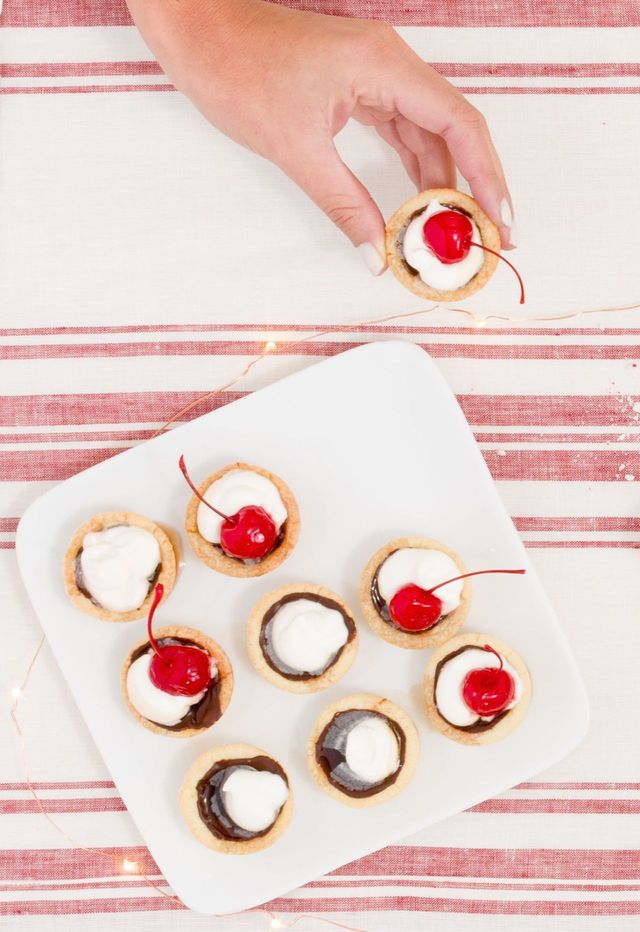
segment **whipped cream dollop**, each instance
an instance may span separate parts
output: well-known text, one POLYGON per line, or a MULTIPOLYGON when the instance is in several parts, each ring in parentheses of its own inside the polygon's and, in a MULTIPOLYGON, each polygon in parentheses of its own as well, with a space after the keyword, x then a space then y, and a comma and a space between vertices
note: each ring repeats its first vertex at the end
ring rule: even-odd
POLYGON ((346 763, 355 776, 364 783, 373 785, 384 781, 387 777, 396 772, 400 764, 398 740, 392 728, 385 719, 377 715, 365 716, 349 730, 346 740, 345 751, 346 763))
MULTIPOLYGON (((423 226, 430 217, 447 210, 455 209, 443 205, 436 199, 432 199, 425 209, 410 222, 405 232, 402 247, 402 251, 406 262, 417 271, 423 282, 436 290, 443 291, 455 290, 464 286, 478 273, 484 264, 485 258, 483 250, 472 246, 466 257, 458 262, 448 264, 441 262, 425 242, 423 236, 423 226)), ((472 242, 482 242, 477 226, 469 216, 468 218, 472 227, 472 242)))
MULTIPOLYGON (((378 569, 377 578, 378 591, 388 606, 395 593, 411 583, 428 590, 440 583, 459 575, 461 571, 452 558, 440 550, 420 548, 400 548, 388 556, 378 569)), ((442 615, 448 614, 459 606, 464 580, 458 580, 438 589, 436 594, 442 603, 442 615)))
MULTIPOLYGON (((131 664, 127 673, 127 692, 131 703, 141 716, 159 725, 170 726, 176 725, 186 716, 190 709, 206 695, 207 688, 193 696, 172 695, 158 688, 151 680, 149 671, 154 651, 150 649, 131 664)), ((210 656, 210 668, 211 682, 217 675, 217 667, 214 660, 210 656)))
MULTIPOLYGON (((269 514, 279 532, 287 517, 287 511, 276 486, 269 478, 251 470, 235 469, 227 472, 209 486, 203 496, 205 500, 228 516, 233 516, 242 508, 250 505, 261 507, 269 514)), ((197 523, 198 531, 204 539, 212 543, 220 544, 220 532, 223 520, 201 501, 197 513, 197 523)))
POLYGON ((124 612, 134 610, 141 606, 148 594, 151 581, 161 560, 160 546, 153 534, 138 526, 125 524, 110 527, 100 531, 87 533, 83 538, 82 551, 79 558, 83 587, 100 606, 112 612, 124 612))
MULTIPOLYGON (((463 684, 468 673, 476 669, 500 667, 500 661, 493 653, 480 648, 468 648, 444 662, 440 668, 435 689, 435 702, 441 716, 451 724, 458 727, 468 727, 479 721, 491 722, 496 716, 482 717, 468 707, 463 699, 463 684)), ((522 694, 522 682, 517 672, 503 657, 504 668, 514 679, 515 691, 513 701, 505 708, 510 709, 516 705, 522 694)))
POLYGON ((301 596, 282 605, 273 616, 269 623, 269 640, 276 659, 293 672, 319 675, 324 672, 347 641, 349 633, 344 617, 339 610, 330 608, 318 602, 301 596))
POLYGON ((222 803, 227 814, 236 825, 248 832, 254 833, 264 831, 272 825, 278 816, 281 809, 287 800, 289 793, 286 781, 278 774, 239 765, 233 769, 225 779, 221 787, 222 803))

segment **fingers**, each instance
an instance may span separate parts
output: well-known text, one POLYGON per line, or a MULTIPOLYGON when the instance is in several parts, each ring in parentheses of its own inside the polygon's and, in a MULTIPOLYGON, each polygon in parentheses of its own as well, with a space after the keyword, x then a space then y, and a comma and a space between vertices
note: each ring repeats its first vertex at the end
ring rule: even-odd
POLYGON ((422 190, 441 187, 456 187, 456 172, 455 165, 447 146, 442 138, 420 127, 400 115, 396 120, 397 131, 400 139, 415 155, 419 168, 419 179, 418 188, 422 190))
POLYGON ((358 249, 369 271, 376 276, 386 269, 384 226, 382 214, 367 190, 341 159, 331 139, 314 139, 306 135, 304 149, 290 153, 278 163, 289 176, 342 231, 358 249))
POLYGON ((393 95, 393 104, 408 121, 442 138, 462 174, 467 180, 478 203, 499 226, 503 246, 513 245, 511 231, 513 220, 511 201, 500 160, 495 149, 484 117, 448 82, 410 50, 407 45, 405 55, 391 57, 389 67, 383 78, 393 95))
POLYGON ((417 155, 401 140, 396 126, 395 121, 391 120, 377 125, 376 130, 381 137, 398 153, 405 169, 410 178, 419 191, 421 187, 421 171, 417 155))

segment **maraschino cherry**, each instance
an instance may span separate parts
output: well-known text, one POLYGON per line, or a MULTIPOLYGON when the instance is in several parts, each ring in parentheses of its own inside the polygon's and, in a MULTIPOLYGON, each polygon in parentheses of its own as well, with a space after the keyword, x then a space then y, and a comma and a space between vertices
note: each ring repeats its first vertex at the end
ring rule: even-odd
POLYGON ((223 520, 220 531, 220 547, 229 556, 245 560, 264 558, 274 547, 277 537, 277 529, 271 516, 260 506, 248 505, 240 508, 238 512, 230 516, 223 513, 207 501, 196 487, 189 476, 183 455, 179 461, 179 467, 196 497, 223 520))
POLYGON ((500 667, 487 667, 471 670, 466 676, 463 683, 462 694, 465 703, 471 711, 482 717, 486 717, 498 715, 508 707, 515 697, 515 680, 505 668, 502 656, 493 648, 489 645, 484 645, 483 649, 493 653, 500 661, 500 667))
POLYGON ((451 210, 445 210, 431 216, 425 223, 423 227, 423 238, 425 243, 443 264, 452 264, 462 261, 468 254, 472 246, 479 248, 496 256, 508 265, 515 274, 520 285, 520 304, 525 304, 525 293, 522 278, 513 264, 499 253, 480 243, 472 241, 473 229, 471 222, 468 217, 459 211, 451 210))
POLYGON ((521 575, 525 573, 526 569, 493 569, 468 573, 446 580, 427 590, 415 584, 409 584, 396 591, 389 604, 389 614, 397 626, 409 632, 418 632, 426 630, 433 626, 439 619, 442 613, 442 600, 434 594, 436 590, 450 583, 473 576, 496 573, 521 575))
POLYGON ((205 690, 211 682, 210 657, 204 650, 181 644, 160 647, 152 632, 152 625, 154 614, 164 594, 163 584, 157 584, 153 601, 149 611, 147 629, 150 644, 154 652, 149 669, 149 675, 152 682, 157 688, 171 695, 192 697, 205 690))

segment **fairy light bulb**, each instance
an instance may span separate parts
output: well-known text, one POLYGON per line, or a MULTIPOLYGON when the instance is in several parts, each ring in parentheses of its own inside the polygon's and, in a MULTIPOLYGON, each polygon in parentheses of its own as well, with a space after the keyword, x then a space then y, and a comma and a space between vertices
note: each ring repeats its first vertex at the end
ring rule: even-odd
POLYGON ((122 869, 125 873, 135 873, 139 870, 139 866, 138 862, 131 860, 127 858, 124 858, 121 865, 122 869))
POLYGON ((265 344, 264 351, 265 353, 269 353, 273 352, 277 349, 277 345, 276 342, 272 341, 267 341, 265 344))

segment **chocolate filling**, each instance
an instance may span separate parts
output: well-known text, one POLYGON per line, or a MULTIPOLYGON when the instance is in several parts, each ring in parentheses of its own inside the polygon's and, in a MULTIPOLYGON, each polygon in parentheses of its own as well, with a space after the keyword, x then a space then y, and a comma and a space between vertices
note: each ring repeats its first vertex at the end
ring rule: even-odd
MULTIPOLYGON (((382 564, 380 564, 372 580, 370 591, 371 600, 378 613, 382 619, 395 629, 404 633, 412 635, 422 634, 426 631, 431 630, 443 621, 448 615, 441 615, 439 619, 427 628, 416 631, 406 629, 396 624, 390 614, 389 607, 380 592, 378 584, 378 575, 382 564)), ((391 556, 398 551, 393 551, 386 556, 385 560, 391 556)))
POLYGON ((219 550, 223 554, 230 559, 234 560, 244 565, 253 565, 261 563, 265 559, 279 547, 284 539, 286 532, 287 521, 285 520, 281 527, 277 537, 271 549, 260 558, 245 559, 231 555, 224 551, 220 544, 211 542, 212 546, 219 550))
MULTIPOLYGON (((491 728, 499 721, 509 714, 511 710, 507 709, 499 713, 489 720, 478 719, 475 723, 467 726, 463 726, 455 725, 447 720, 438 708, 439 713, 444 720, 453 727, 465 732, 472 733, 477 733, 486 731, 491 728)), ((437 710, 437 703, 435 698, 438 680, 442 667, 449 661, 468 650, 473 649, 477 649, 476 645, 466 645, 445 656, 436 666, 434 677, 434 701, 437 710)))
MULTIPOLYGON (((78 589, 82 594, 98 608, 104 608, 90 592, 87 587, 85 581, 81 563, 81 557, 83 550, 82 546, 78 551, 75 560, 75 582, 78 589)), ((148 577, 149 585, 145 598, 146 598, 156 582, 162 570, 162 563, 160 562, 156 567, 152 576, 148 577)), ((111 527, 131 526, 129 525, 111 525, 111 527)), ((102 530, 107 530, 107 527, 102 530)))
POLYGON ((265 614, 261 626, 259 638, 259 644, 266 662, 274 671, 288 680, 297 681, 303 681, 316 678, 324 673, 337 662, 348 644, 352 642, 355 637, 356 630, 354 621, 336 601, 317 594, 305 592, 287 594, 272 604, 265 614), (321 670, 312 673, 295 671, 278 658, 271 640, 271 631, 273 618, 281 607, 291 602, 302 598, 316 602, 330 609, 337 610, 341 614, 348 633, 347 641, 321 670))
POLYGON ((406 745, 406 738, 404 732, 394 720, 381 713, 369 710, 354 709, 337 713, 325 727, 316 741, 316 761, 331 784, 347 795, 356 798, 369 797, 381 792, 396 782, 404 764, 406 745), (374 784, 366 783, 353 772, 346 762, 346 740, 351 729, 364 719, 374 717, 383 719, 392 730, 398 742, 399 767, 383 780, 374 784))
MULTIPOLYGON (((167 725, 156 723, 171 731, 178 731, 188 728, 207 728, 214 724, 221 717, 222 711, 220 704, 220 688, 221 680, 219 672, 210 683, 203 697, 189 709, 182 719, 174 725, 167 725)), ((185 645, 205 650, 200 645, 187 639, 167 637, 158 639, 157 643, 161 647, 175 645, 185 645)), ((139 647, 132 653, 130 665, 151 649, 148 642, 139 647)))
MULTIPOLYGON (((406 232, 408 227, 413 220, 427 209, 429 205, 420 208, 412 213, 398 234, 397 239, 397 245, 405 268, 408 273, 413 276, 419 276, 419 272, 410 265, 405 258, 403 245, 406 232)), ((442 204, 445 209, 456 211, 464 215, 473 222, 475 222, 472 215, 464 209, 456 205, 442 204)), ((474 275, 469 281, 476 277, 474 275)))
POLYGON ((279 764, 269 757, 260 755, 252 758, 216 761, 198 782, 196 787, 198 811, 201 819, 214 836, 223 839, 237 841, 252 839, 264 836, 271 830, 281 811, 279 811, 273 823, 264 830, 257 832, 247 831, 236 824, 225 810, 223 790, 226 779, 237 767, 246 767, 259 771, 266 771, 280 776, 288 786, 287 775, 279 764))

